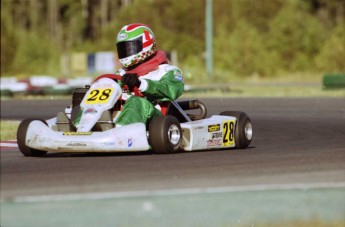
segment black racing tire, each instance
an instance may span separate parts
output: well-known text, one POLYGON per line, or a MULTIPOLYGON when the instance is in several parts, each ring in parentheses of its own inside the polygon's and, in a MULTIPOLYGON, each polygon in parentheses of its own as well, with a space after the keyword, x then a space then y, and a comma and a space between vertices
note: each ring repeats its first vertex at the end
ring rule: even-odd
POLYGON ((151 146, 153 152, 157 154, 162 154, 175 153, 181 150, 182 143, 182 130, 179 121, 173 116, 160 116, 155 118, 150 122, 149 129, 149 142, 151 146))
POLYGON ((250 119, 247 115, 246 113, 238 111, 225 111, 220 113, 220 115, 236 117, 237 121, 235 129, 235 147, 238 149, 244 149, 248 147, 251 142, 253 134, 252 125, 252 123, 250 119))
POLYGON ((41 121, 46 124, 47 124, 44 120, 40 119, 24 119, 20 124, 17 131, 17 141, 20 152, 25 156, 41 157, 46 155, 46 153, 48 152, 35 149, 29 147, 25 144, 27 132, 29 126, 32 121, 37 121, 35 120, 41 121))

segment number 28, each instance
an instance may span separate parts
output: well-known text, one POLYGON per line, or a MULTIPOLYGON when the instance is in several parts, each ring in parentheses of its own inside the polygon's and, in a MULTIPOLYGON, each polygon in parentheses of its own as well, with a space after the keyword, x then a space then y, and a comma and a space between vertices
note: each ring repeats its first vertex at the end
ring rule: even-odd
POLYGON ((99 103, 106 102, 108 98, 109 98, 111 94, 113 89, 95 89, 91 91, 87 98, 86 103, 99 103))
POLYGON ((225 121, 223 125, 223 146, 228 146, 234 143, 234 137, 235 121, 225 121))

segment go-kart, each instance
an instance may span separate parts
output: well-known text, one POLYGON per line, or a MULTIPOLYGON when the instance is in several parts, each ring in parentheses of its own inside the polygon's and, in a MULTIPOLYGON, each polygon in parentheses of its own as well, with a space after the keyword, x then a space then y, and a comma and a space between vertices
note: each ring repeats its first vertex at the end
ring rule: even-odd
POLYGON ((57 116, 46 121, 41 119, 25 119, 19 125, 17 133, 17 140, 20 151, 25 156, 44 156, 48 152, 128 152, 151 151, 155 153, 173 153, 183 151, 226 149, 233 148, 241 149, 247 148, 252 139, 253 132, 251 120, 244 112, 228 111, 206 118, 207 112, 206 106, 198 100, 180 101, 173 101, 157 103, 156 107, 160 109, 162 115, 151 120, 147 125, 143 123, 135 123, 117 127, 114 123, 129 95, 142 95, 138 89, 129 92, 127 85, 121 87, 117 81, 122 78, 113 74, 106 74, 99 77, 90 86, 75 89, 72 96, 72 104, 63 111, 58 113, 57 116), (76 128, 73 123, 78 116, 80 120, 76 128))

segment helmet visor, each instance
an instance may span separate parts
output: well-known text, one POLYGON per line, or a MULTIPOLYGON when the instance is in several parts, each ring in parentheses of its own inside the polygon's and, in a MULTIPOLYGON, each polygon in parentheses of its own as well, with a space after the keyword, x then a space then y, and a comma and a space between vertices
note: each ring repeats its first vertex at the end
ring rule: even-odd
POLYGON ((117 46, 117 48, 119 59, 125 58, 138 53, 143 50, 142 38, 141 36, 136 39, 128 41, 120 42, 116 44, 117 46))

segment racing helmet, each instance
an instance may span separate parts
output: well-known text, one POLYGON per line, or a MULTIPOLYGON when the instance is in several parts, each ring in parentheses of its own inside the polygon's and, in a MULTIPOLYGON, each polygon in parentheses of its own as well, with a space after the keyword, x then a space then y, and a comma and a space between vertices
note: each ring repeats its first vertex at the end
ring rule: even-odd
POLYGON ((139 23, 130 24, 123 27, 118 34, 116 42, 118 55, 119 60, 123 67, 123 68, 127 69, 132 68, 143 62, 153 55, 157 52, 156 47, 156 40, 154 35, 151 29, 147 26, 139 23))

